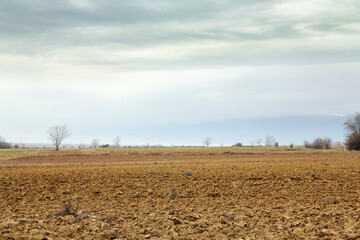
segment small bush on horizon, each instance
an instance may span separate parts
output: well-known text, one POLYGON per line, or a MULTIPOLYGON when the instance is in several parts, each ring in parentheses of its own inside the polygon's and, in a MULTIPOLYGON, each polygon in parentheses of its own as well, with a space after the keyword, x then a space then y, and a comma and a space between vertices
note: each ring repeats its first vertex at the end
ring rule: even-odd
POLYGON ((234 147, 241 147, 244 145, 240 142, 236 143, 233 145, 231 146, 234 147))

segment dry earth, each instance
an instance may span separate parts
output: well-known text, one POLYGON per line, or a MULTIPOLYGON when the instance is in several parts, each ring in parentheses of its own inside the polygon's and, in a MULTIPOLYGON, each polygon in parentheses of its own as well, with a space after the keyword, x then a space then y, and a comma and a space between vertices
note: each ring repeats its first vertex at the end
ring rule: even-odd
POLYGON ((22 155, 4 152, 0 152, 0 188, 0 239, 360 239, 360 154, 356 152, 330 151, 306 151, 268 150, 258 149, 216 148, 214 149, 133 149, 105 150, 42 151, 36 151, 22 155))

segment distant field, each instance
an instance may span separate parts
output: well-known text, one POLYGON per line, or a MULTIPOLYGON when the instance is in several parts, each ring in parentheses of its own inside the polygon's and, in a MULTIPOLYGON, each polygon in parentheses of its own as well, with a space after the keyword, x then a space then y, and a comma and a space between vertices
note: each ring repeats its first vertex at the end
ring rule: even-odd
POLYGON ((33 155, 37 155, 40 152, 45 150, 33 149, 10 149, 12 150, 6 149, 0 149, 0 163, 5 160, 8 160, 20 157, 33 155))
POLYGON ((0 239, 58 239, 62 238, 75 239, 360 239, 360 156, 359 152, 329 151, 310 151, 302 149, 270 148, 161 148, 157 149, 115 149, 42 151, 0 151, 0 227, 0 239))

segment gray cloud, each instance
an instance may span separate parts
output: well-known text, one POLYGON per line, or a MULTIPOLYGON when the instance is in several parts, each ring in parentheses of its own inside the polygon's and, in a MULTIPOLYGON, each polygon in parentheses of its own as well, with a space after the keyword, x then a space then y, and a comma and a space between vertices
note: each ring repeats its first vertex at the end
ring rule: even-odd
POLYGON ((150 3, 146 1, 89 1, 81 0, 49 2, 45 1, 9 1, 5 0, 0 2, 0 32, 3 37, 0 41, 1 53, 32 56, 36 55, 47 57, 56 55, 60 62, 75 64, 104 65, 120 65, 120 70, 133 69, 156 70, 171 69, 175 66, 180 69, 190 66, 202 68, 206 67, 206 63, 221 67, 243 65, 258 65, 278 63, 307 63, 309 54, 315 62, 331 63, 327 55, 338 56, 338 61, 358 61, 360 46, 358 42, 360 21, 358 14, 360 8, 356 1, 304 1, 304 7, 317 7, 321 9, 313 12, 294 12, 294 2, 222 1, 154 1, 150 3), (58 54, 76 52, 76 56, 58 54), (338 45, 340 40, 345 45, 338 45), (126 65, 122 67, 124 60, 126 65))

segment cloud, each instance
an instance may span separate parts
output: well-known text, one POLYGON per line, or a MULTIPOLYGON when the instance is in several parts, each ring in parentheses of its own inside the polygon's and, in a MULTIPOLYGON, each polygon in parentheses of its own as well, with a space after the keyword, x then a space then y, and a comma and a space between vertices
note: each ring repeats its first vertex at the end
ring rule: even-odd
POLYGON ((46 126, 61 122, 78 126, 84 125, 81 131, 86 132, 96 124, 148 127, 152 124, 191 124, 237 118, 306 115, 343 115, 357 110, 360 69, 360 6, 357 1, 324 0, 304 1, 283 0, 279 1, 240 1, 236 0, 212 1, 159 1, 69 0, 65 1, 23 0, 16 1, 2 0, 0 4, 0 106, 3 116, 0 121, 2 135, 10 136, 12 131, 27 131, 23 125, 24 118, 32 123, 33 131, 30 135, 46 126))
POLYGON ((70 4, 71 4, 76 7, 82 9, 94 9, 94 4, 91 2, 87 0, 70 0, 70 4))
POLYGON ((54 4, 43 1, 30 2, 26 1, 5 1, 0 2, 1 9, 0 30, 3 37, 0 41, 2 55, 7 54, 18 56, 39 56, 52 59, 56 57, 58 62, 63 64, 118 67, 119 71, 134 70, 150 70, 187 69, 190 65, 194 68, 232 67, 241 65, 294 64, 303 64, 309 62, 309 54, 314 63, 331 63, 330 55, 339 62, 358 61, 360 46, 359 40, 360 35, 359 31, 360 19, 357 13, 360 9, 355 0, 346 2, 318 0, 312 1, 251 2, 243 1, 191 1, 187 2, 165 1, 154 1, 150 4, 146 1, 129 1, 125 2, 72 0, 73 1, 60 1, 54 4))

